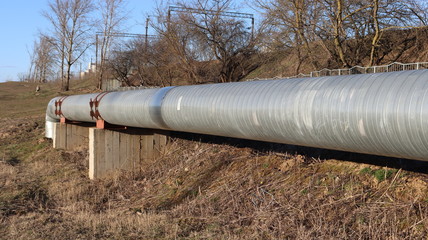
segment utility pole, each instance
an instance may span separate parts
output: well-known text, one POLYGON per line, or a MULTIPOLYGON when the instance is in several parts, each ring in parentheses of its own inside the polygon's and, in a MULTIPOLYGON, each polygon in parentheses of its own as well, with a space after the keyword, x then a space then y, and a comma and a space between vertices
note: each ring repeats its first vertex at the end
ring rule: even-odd
MULTIPOLYGON (((96 44, 95 42, 96 48, 95 63, 95 72, 98 73, 98 33, 96 33, 96 44)), ((92 60, 91 63, 92 65, 92 60)))
POLYGON ((170 30, 171 16, 171 12, 174 11, 172 6, 169 6, 167 18, 167 30, 168 34, 170 30))
POLYGON ((251 25, 252 23, 251 30, 251 40, 253 43, 254 39, 254 28, 255 20, 253 16, 251 19, 251 25))
POLYGON ((150 14, 146 19, 145 32, 145 46, 147 52, 148 44, 148 30, 150 18, 150 14))

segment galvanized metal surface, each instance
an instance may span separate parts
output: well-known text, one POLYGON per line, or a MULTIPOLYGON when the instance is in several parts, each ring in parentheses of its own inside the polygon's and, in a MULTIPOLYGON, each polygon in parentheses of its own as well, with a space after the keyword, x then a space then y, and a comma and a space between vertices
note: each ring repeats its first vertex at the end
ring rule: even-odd
POLYGON ((50 138, 52 139, 54 135, 54 123, 59 121, 59 120, 55 114, 55 101, 56 101, 61 97, 58 97, 51 99, 47 107, 45 121, 45 136, 46 138, 50 138))
POLYGON ((77 95, 69 96, 63 100, 61 107, 62 114, 66 119, 78 121, 89 122, 94 122, 97 120, 90 116, 91 107, 90 109, 90 101, 95 99, 99 94, 96 93, 94 94, 77 95))
MULTIPOLYGON (((365 153, 422 160, 428 160, 428 70, 420 70, 375 74, 355 75, 301 79, 276 80, 190 86, 183 86, 171 88, 138 90, 125 92, 115 92, 107 94, 100 103, 99 110, 102 117, 108 122, 115 124, 138 127, 170 129, 172 130, 234 137, 316 147, 365 153)), ((87 121, 82 108, 89 97, 72 97, 66 99, 63 104, 63 111, 70 120, 87 121)))
POLYGON ((109 123, 114 124, 135 127, 158 128, 159 124, 151 119, 150 110, 151 103, 160 89, 147 89, 145 90, 137 90, 117 92, 112 92, 106 95, 100 102, 99 108, 98 108, 102 118, 109 123))

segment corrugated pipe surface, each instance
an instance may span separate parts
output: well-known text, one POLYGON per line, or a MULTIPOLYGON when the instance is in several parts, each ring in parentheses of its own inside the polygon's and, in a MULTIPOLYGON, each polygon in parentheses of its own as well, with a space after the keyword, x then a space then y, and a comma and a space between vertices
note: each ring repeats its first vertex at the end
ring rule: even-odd
MULTIPOLYGON (((418 70, 387 73, 296 79, 246 82, 173 87, 107 93, 99 102, 98 110, 101 117, 108 123, 134 127, 153 128, 234 137, 299 145, 421 160, 428 160, 428 70, 418 70)), ((89 94, 67 97, 62 101, 61 112, 66 119, 77 121, 94 121, 90 114, 91 109, 89 103, 99 94, 89 94)), ((58 120, 59 116, 55 114, 55 98, 48 104, 47 117, 58 120)))

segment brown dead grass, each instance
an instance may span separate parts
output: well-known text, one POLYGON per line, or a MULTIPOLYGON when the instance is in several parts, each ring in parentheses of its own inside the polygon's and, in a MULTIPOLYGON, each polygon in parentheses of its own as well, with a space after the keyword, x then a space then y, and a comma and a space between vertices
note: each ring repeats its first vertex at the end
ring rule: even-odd
MULTIPOLYGON (((325 157, 319 158, 308 150, 295 152, 293 148, 260 150, 239 140, 232 143, 215 143, 208 141, 193 141, 175 137, 168 146, 164 155, 160 158, 145 162, 141 170, 133 172, 119 172, 106 179, 91 181, 87 178, 88 158, 86 148, 71 152, 52 149, 50 141, 43 138, 43 111, 31 117, 0 118, 0 235, 0 239, 424 239, 428 232, 428 175, 387 166, 336 160, 325 157)), ((357 160, 365 161, 366 156, 360 155, 357 160)))
MULTIPOLYGON (((33 148, 14 154, 19 161, 1 161, 0 166, 0 232, 5 239, 231 239, 323 239, 327 238, 352 239, 423 239, 428 230, 427 175, 395 169, 393 174, 381 181, 364 170, 392 169, 379 166, 334 160, 316 159, 299 154, 279 152, 266 152, 224 144, 205 143, 176 138, 170 143, 163 157, 147 162, 139 172, 119 172, 106 179, 91 181, 87 178, 87 151, 83 149, 75 152, 52 150, 49 141, 41 139, 42 129, 37 127, 31 131, 22 130, 1 139, 1 143, 12 143, 19 140, 23 147, 26 141, 34 144, 33 148)), ((9 149, 6 158, 13 152, 9 149)), ((3 150, 9 148, 1 144, 3 150)), ((30 122, 27 126, 36 126, 30 122)))

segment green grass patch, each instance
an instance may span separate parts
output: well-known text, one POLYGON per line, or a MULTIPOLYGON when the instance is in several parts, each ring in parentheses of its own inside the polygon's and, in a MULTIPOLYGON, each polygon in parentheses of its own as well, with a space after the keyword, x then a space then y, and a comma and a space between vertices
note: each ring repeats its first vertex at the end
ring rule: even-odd
POLYGON ((389 170, 383 169, 372 169, 369 167, 365 167, 367 168, 363 168, 360 172, 360 174, 365 175, 370 175, 377 179, 380 183, 381 182, 391 177, 391 176, 397 172, 397 170, 393 169, 387 169, 389 170))

